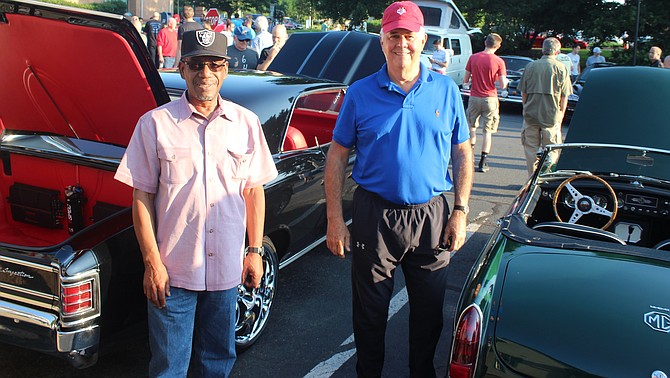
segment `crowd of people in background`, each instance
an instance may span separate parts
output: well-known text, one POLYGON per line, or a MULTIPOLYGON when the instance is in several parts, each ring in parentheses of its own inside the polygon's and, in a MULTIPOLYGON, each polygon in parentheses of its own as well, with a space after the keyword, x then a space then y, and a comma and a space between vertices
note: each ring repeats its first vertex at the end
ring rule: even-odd
POLYGON ((212 25, 212 21, 206 18, 198 22, 195 18, 195 9, 191 6, 187 5, 182 8, 182 18, 178 15, 161 20, 161 13, 154 12, 151 18, 145 22, 141 17, 125 14, 126 18, 133 23, 148 50, 156 67, 160 69, 166 69, 177 68, 179 64, 182 40, 185 32, 204 29, 213 30, 225 36, 231 57, 230 68, 266 70, 288 38, 287 28, 281 23, 271 24, 267 17, 260 15, 254 19, 250 14, 243 18, 221 19, 219 25, 212 25))

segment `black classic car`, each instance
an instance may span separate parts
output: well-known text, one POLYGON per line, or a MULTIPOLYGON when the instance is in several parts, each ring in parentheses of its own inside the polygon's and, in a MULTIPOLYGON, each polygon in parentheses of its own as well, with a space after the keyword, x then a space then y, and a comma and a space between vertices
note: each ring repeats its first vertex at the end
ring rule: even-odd
MULTIPOLYGON (((0 47, 5 53, 0 61, 0 158, 2 162, 0 185, 0 341, 6 343, 68 358, 76 368, 95 364, 101 344, 118 332, 146 317, 146 300, 142 292, 143 263, 132 226, 130 188, 112 179, 138 119, 145 112, 169 101, 184 90, 184 83, 176 72, 159 73, 153 66, 138 32, 124 17, 30 1, 0 0, 0 47)), ((378 69, 383 61, 377 38, 361 33, 340 33, 291 38, 284 49, 290 56, 277 56, 277 70, 323 77, 313 78, 269 72, 232 72, 223 84, 222 95, 258 113, 280 176, 266 185, 265 272, 260 289, 248 290, 240 285, 237 318, 237 345, 248 348, 258 337, 267 323, 277 286, 278 270, 325 240, 325 200, 323 186, 325 156, 347 84, 378 69), (320 66, 320 72, 308 71, 313 63, 320 66), (326 47, 329 55, 312 56, 326 47), (362 59, 352 51, 358 51, 371 59, 362 59)), ((345 185, 344 210, 348 213, 354 183, 349 178, 345 185)))
POLYGON ((670 95, 670 71, 646 67, 615 67, 592 71, 574 115, 564 144, 548 146, 535 173, 514 201, 475 262, 462 290, 456 310, 449 377, 667 377, 670 372, 670 272, 670 128, 663 127, 667 122, 667 106, 670 95), (624 112, 612 106, 618 103, 629 105, 624 112))

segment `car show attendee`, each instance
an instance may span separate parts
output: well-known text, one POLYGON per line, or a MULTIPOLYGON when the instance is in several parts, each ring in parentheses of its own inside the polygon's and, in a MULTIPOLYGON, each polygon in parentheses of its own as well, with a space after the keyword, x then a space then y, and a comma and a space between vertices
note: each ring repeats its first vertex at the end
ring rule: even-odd
POLYGON ((539 148, 543 148, 550 144, 562 143, 561 125, 565 111, 567 107, 568 97, 572 92, 572 88, 568 70, 564 64, 555 59, 560 51, 560 40, 550 37, 543 42, 542 48, 543 58, 529 63, 522 74, 518 88, 522 92, 523 114, 524 121, 521 133, 521 142, 523 146, 529 175, 533 173, 536 168, 538 160, 537 155, 539 148))
POLYGON ((566 54, 561 52, 556 56, 556 60, 557 60, 565 65, 568 70, 569 74, 572 70, 572 62, 571 58, 566 54))
POLYGON ((251 33, 251 29, 245 26, 239 26, 234 29, 233 36, 234 34, 234 40, 232 48, 228 51, 230 58, 229 63, 229 67, 233 69, 256 69, 258 62, 258 53, 248 46, 252 40, 251 33))
POLYGON ((139 120, 115 178, 133 188, 133 222, 145 266, 143 285, 147 299, 150 350, 149 377, 165 376, 186 377, 190 364, 194 375, 206 377, 228 377, 235 360, 235 314, 239 283, 258 288, 263 273, 262 246, 265 205, 263 184, 276 177, 277 171, 257 116, 250 111, 220 97, 219 90, 228 75, 226 36, 206 30, 184 32, 179 71, 188 89, 180 98, 146 113, 139 120), (246 231, 249 247, 244 248, 246 231))
POLYGON ((597 63, 605 63, 606 61, 605 57, 601 55, 601 48, 599 47, 594 47, 592 51, 594 55, 592 55, 587 58, 586 65, 588 67, 592 66, 597 63))
POLYGON ((571 61, 572 62, 570 74, 571 81, 574 82, 581 71, 580 62, 580 57, 579 52, 581 48, 579 45, 575 45, 570 53, 567 54, 571 61))
POLYGON ((233 35, 233 31, 235 27, 234 23, 229 19, 225 19, 225 29, 219 33, 226 35, 228 46, 232 46, 234 39, 233 35))
POLYGON ((667 56, 666 56, 663 62, 663 67, 666 68, 670 68, 670 55, 669 55, 667 56))
POLYGON ((485 49, 478 53, 471 55, 467 63, 463 80, 464 84, 470 84, 471 90, 467 110, 467 118, 470 129, 470 141, 473 151, 476 143, 477 129, 481 120, 482 128, 482 148, 477 172, 487 172, 489 168, 487 160, 492 144, 492 134, 497 132, 500 118, 499 109, 498 88, 503 90, 507 87, 506 68, 505 62, 494 53, 501 47, 502 37, 495 33, 490 33, 484 41, 485 49))
POLYGON ((252 40, 256 37, 256 33, 254 29, 253 20, 252 16, 250 15, 246 15, 248 16, 245 16, 242 22, 243 22, 243 25, 250 29, 251 33, 251 40, 252 40))
POLYGON ((273 45, 273 36, 268 30, 269 26, 268 21, 266 17, 261 15, 256 18, 255 23, 257 33, 255 37, 252 41, 250 47, 254 49, 258 54, 264 49, 273 45))
POLYGON ((146 34, 143 32, 142 27, 142 23, 139 17, 137 16, 132 16, 131 21, 140 35, 144 44, 147 45, 148 41, 146 34))
POLYGON ((262 70, 267 70, 268 66, 270 65, 285 43, 288 39, 288 35, 285 26, 282 24, 277 24, 273 29, 272 33, 273 41, 273 45, 262 50, 259 59, 257 69, 262 70))
POLYGON ((442 45, 439 38, 433 41, 433 50, 432 55, 428 59, 431 64, 430 69, 441 74, 445 75, 448 65, 448 55, 446 50, 442 45))
POLYGON ((327 210, 327 246, 334 255, 344 258, 344 250, 352 251, 352 305, 358 376, 380 377, 383 369, 387 319, 396 268, 402 267, 410 302, 409 339, 409 376, 435 377, 433 360, 443 323, 443 305, 450 252, 458 250, 464 244, 468 203, 472 181, 472 150, 469 142, 469 131, 458 86, 450 78, 430 71, 420 63, 421 53, 428 38, 423 27, 424 19, 419 7, 411 1, 393 2, 383 13, 380 41, 386 62, 378 72, 351 84, 338 117, 326 163, 325 182, 327 210), (353 178, 358 185, 353 200, 351 235, 343 219, 342 188, 350 150, 356 148, 353 178), (454 189, 454 205, 451 213, 444 192, 454 189), (453 176, 447 171, 451 159, 453 176))
POLYGON ((650 66, 652 67, 663 68, 664 66, 663 62, 661 61, 662 51, 659 47, 655 46, 652 46, 649 51, 648 55, 650 62, 650 66))
POLYGON ((147 48, 149 52, 149 56, 151 57, 157 69, 160 67, 160 63, 158 59, 157 44, 156 39, 159 32, 163 27, 162 23, 160 21, 160 13, 154 12, 152 17, 147 21, 143 28, 144 32, 147 37, 147 48))
POLYGON ((159 68, 174 68, 178 45, 177 28, 177 23, 174 18, 170 17, 167 22, 167 27, 160 30, 156 38, 157 46, 158 60, 160 65, 159 68))
POLYGON ((181 24, 179 25, 177 39, 178 37, 178 45, 174 68, 176 68, 180 60, 181 48, 183 38, 183 34, 187 31, 204 29, 204 25, 201 26, 194 18, 195 13, 193 6, 185 5, 182 11, 184 18, 181 24))

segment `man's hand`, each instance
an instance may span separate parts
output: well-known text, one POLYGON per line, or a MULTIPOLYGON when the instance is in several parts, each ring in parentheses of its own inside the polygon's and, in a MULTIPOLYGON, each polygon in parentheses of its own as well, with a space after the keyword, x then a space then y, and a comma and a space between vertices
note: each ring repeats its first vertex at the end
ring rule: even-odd
POLYGON ((461 211, 453 211, 450 216, 447 223, 442 242, 442 245, 448 246, 448 251, 452 252, 461 248, 465 242, 466 235, 467 215, 461 211))
POLYGON ((327 240, 326 238, 327 245, 332 254, 341 258, 344 258, 345 248, 348 253, 350 250, 350 234, 343 219, 339 218, 340 219, 329 219, 327 229, 327 240))
POLYGON ((259 254, 255 253, 249 253, 244 257, 242 276, 242 281, 245 287, 249 289, 258 288, 260 285, 264 270, 262 258, 259 254))
POLYGON ((143 281, 143 286, 144 294, 153 305, 158 308, 164 308, 166 305, 166 296, 170 296, 170 290, 168 273, 164 265, 161 261, 159 261, 149 264, 145 264, 145 269, 143 281))

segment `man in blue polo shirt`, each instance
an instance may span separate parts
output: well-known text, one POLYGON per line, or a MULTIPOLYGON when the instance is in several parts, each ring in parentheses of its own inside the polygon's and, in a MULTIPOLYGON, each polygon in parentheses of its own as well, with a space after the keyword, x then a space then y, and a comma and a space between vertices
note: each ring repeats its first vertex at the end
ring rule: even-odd
POLYGON ((384 338, 395 269, 402 266, 410 301, 410 376, 435 377, 433 359, 443 322, 443 303, 446 286, 446 270, 451 252, 460 248, 464 242, 473 167, 469 128, 458 88, 451 78, 431 71, 420 63, 420 55, 427 40, 421 11, 415 3, 404 1, 391 4, 384 12, 380 40, 387 63, 377 73, 356 82, 349 88, 338 118, 327 160, 325 184, 328 214, 327 245, 333 254, 344 257, 344 250, 352 251, 352 299, 354 332, 357 351, 357 376, 381 376, 384 357, 384 338), (353 177, 359 186, 354 195, 352 228, 350 236, 342 215, 342 188, 350 149, 356 147, 353 177), (444 192, 454 189, 455 202, 451 216, 444 192), (451 159, 453 169, 453 182, 448 167, 451 159))

